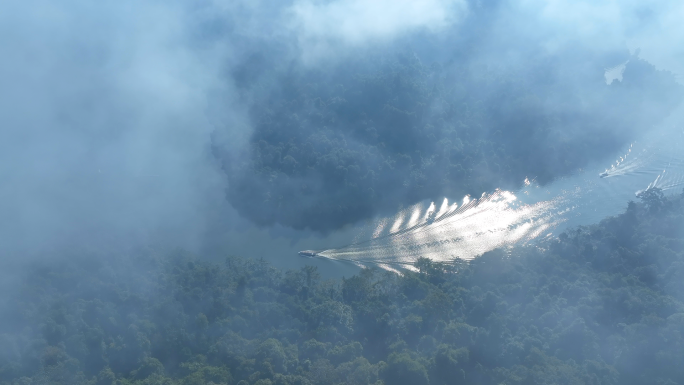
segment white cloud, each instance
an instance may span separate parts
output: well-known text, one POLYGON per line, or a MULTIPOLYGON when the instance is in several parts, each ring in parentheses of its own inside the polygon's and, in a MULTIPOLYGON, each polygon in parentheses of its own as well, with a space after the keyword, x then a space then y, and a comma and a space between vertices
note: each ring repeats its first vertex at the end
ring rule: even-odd
POLYGON ((179 244, 193 245, 201 235, 209 203, 218 205, 223 203, 223 179, 209 153, 210 135, 214 127, 208 108, 210 94, 230 98, 230 84, 221 72, 229 46, 197 42, 197 13, 177 2, 131 1, 104 1, 97 4, 72 0, 57 3, 43 0, 11 1, 0 4, 0 54, 4 59, 0 65, 0 169, 4 182, 0 186, 0 234, 0 253, 10 248, 38 250, 72 242, 96 242, 96 236, 143 238, 154 231, 165 237, 172 233, 179 244))
POLYGON ((288 13, 292 19, 290 25, 296 30, 305 59, 310 59, 329 54, 331 49, 336 50, 341 48, 362 46, 368 43, 389 41, 406 33, 422 30, 436 32, 453 24, 463 17, 467 9, 465 1, 459 0, 426 0, 422 1, 402 0, 377 0, 373 1, 355 0, 340 0, 323 3, 306 0, 295 2, 288 13))
POLYGON ((684 76, 684 47, 681 43, 684 38, 684 2, 672 0, 653 2, 645 2, 641 0, 524 0, 513 4, 513 8, 518 12, 516 19, 538 30, 538 33, 546 34, 551 47, 569 40, 577 40, 593 46, 598 50, 623 45, 634 51, 641 48, 641 56, 661 69, 672 71, 679 75, 681 81, 684 76))

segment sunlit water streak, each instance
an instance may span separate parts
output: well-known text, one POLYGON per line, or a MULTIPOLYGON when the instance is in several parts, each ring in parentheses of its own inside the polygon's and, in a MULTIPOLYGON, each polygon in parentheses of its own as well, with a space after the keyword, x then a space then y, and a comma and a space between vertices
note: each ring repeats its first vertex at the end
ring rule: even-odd
POLYGON ((636 196, 639 197, 642 192, 656 188, 665 192, 679 188, 684 185, 684 172, 682 172, 682 164, 679 162, 672 162, 656 176, 655 180, 648 185, 645 189, 637 191, 636 196))
MULTIPOLYGON (((533 239, 557 224, 560 219, 553 207, 559 204, 558 199, 539 202, 535 204, 519 204, 515 195, 507 191, 497 191, 492 194, 485 194, 480 199, 466 200, 462 206, 452 205, 440 216, 431 221, 424 217, 419 223, 408 222, 404 229, 360 243, 337 249, 322 251, 318 255, 328 258, 365 263, 374 263, 387 266, 398 265, 410 265, 419 257, 426 257, 436 261, 448 262, 456 258, 470 259, 491 249, 533 239)), ((427 213, 434 204, 430 202, 412 208, 414 213, 427 213)))
POLYGON ((635 193, 654 187, 674 193, 684 185, 684 160, 679 154, 684 138, 680 129, 666 131, 658 136, 651 135, 642 143, 631 143, 608 168, 595 164, 569 177, 559 179, 547 186, 539 186, 534 180, 526 179, 521 190, 514 192, 498 190, 475 199, 465 196, 460 205, 445 198, 441 203, 423 202, 400 211, 393 217, 380 219, 356 236, 354 244, 333 249, 319 251, 318 256, 324 258, 351 261, 362 266, 373 264, 389 270, 408 268, 420 257, 427 257, 434 261, 449 262, 458 259, 469 260, 493 249, 520 244, 556 235, 569 227, 595 223, 608 216, 620 214, 624 210, 628 201, 636 199, 635 193))

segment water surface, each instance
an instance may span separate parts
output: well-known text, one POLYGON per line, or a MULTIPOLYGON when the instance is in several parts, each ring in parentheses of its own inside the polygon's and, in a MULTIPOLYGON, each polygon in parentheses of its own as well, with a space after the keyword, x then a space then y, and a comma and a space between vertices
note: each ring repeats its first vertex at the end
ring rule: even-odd
POLYGON ((347 276, 356 273, 359 267, 378 265, 387 269, 408 268, 420 257, 426 257, 436 261, 449 262, 457 258, 468 260, 496 248, 518 245, 557 235, 568 228, 596 223, 605 218, 623 213, 629 201, 638 200, 636 193, 656 186, 668 194, 681 192, 684 187, 684 158, 681 154, 684 142, 684 128, 674 123, 680 121, 681 110, 662 126, 648 131, 616 154, 606 154, 605 158, 578 170, 572 175, 558 179, 541 187, 532 175, 525 179, 520 190, 483 192, 479 197, 446 197, 440 202, 422 202, 400 210, 394 216, 378 218, 322 236, 312 231, 297 231, 276 226, 269 229, 261 229, 248 225, 225 235, 226 246, 236 254, 269 260, 278 267, 295 268, 310 264, 317 265, 324 276, 347 276), (298 256, 299 250, 315 250, 319 257, 309 258, 298 256))

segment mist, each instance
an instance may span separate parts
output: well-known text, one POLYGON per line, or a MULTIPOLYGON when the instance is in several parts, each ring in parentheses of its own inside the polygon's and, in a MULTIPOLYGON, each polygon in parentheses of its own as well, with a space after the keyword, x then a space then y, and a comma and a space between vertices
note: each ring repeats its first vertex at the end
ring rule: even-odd
MULTIPOLYGON (((672 26, 666 35, 676 43, 677 30, 671 20, 682 8, 671 3, 648 7, 635 3, 500 2, 496 3, 437 1, 426 3, 367 4, 353 1, 270 3, 239 2, 159 3, 108 2, 96 6, 74 1, 57 5, 44 2, 8 2, 3 7, 2 119, 3 245, 6 250, 33 251, 58 245, 119 240, 160 241, 198 248, 210 223, 231 214, 233 206, 250 220, 323 230, 366 219, 427 198, 464 193, 478 194, 514 183, 494 176, 472 187, 419 186, 419 191, 399 187, 406 181, 380 171, 394 191, 378 191, 377 181, 369 185, 382 200, 369 200, 355 212, 314 228, 317 219, 305 209, 279 217, 277 208, 265 205, 270 214, 249 215, 261 210, 259 201, 225 200, 225 191, 255 182, 233 180, 237 172, 221 170, 220 162, 230 158, 230 165, 254 163, 253 133, 259 133, 258 113, 268 98, 289 97, 286 87, 300 87, 313 75, 319 85, 311 97, 335 96, 335 84, 348 83, 355 76, 374 76, 392 67, 400 54, 426 67, 439 62, 441 80, 457 82, 465 76, 515 76, 523 92, 507 85, 461 84, 465 92, 476 86, 479 94, 467 100, 460 94, 442 95, 441 101, 432 94, 424 96, 435 116, 440 102, 495 103, 502 92, 546 98, 534 105, 556 116, 578 112, 554 98, 560 89, 591 104, 587 82, 601 78, 605 69, 623 63, 639 48, 641 59, 678 74, 676 44, 667 44, 658 31, 672 26), (548 72, 540 81, 539 70, 548 72)), ((627 127, 599 127, 586 132, 572 122, 564 122, 565 140, 600 134, 608 146, 618 147, 635 136, 627 127)), ((668 112, 673 96, 661 103, 640 106, 644 125, 668 112)), ((338 125, 337 130, 350 149, 376 144, 367 138, 348 135, 349 129, 338 125)), ((382 152, 356 165, 377 172, 377 164, 389 159, 382 152)), ((617 103, 634 102, 634 94, 602 97, 617 103)), ((358 193, 341 189, 336 199, 344 201, 358 193)), ((317 185, 321 177, 306 176, 304 184, 317 185)), ((569 171, 548 170, 546 180, 569 171)), ((651 93, 662 93, 664 85, 654 84, 651 93)), ((415 124, 436 124, 428 116, 415 124)), ((301 138, 309 129, 305 124, 297 129, 301 138)), ((409 148, 410 150, 437 151, 436 148, 409 148)), ((592 153, 572 154, 589 159, 592 153)), ((288 174, 279 166, 272 172, 288 174)), ((545 151, 532 145, 529 151, 545 151)), ((541 170, 523 170, 531 175, 541 170)))
MULTIPOLYGON (((25 383, 142 384, 169 375, 168 383, 264 384, 275 383, 446 383, 458 377, 477 383, 552 381, 534 370, 560 365, 580 383, 611 383, 628 378, 630 360, 640 360, 634 329, 665 326, 658 333, 671 333, 682 313, 678 258, 682 257, 681 188, 684 163, 676 155, 682 132, 684 5, 679 2, 496 0, 361 1, 357 0, 223 1, 8 1, 0 4, 0 287, 0 385, 25 383), (376 270, 365 249, 354 246, 370 233, 382 234, 384 264, 401 257, 402 269, 376 270), (562 182, 579 180, 613 205, 578 199, 562 182), (656 173, 640 159, 623 163, 626 150, 642 144, 658 160, 656 173), (599 297, 619 310, 614 316, 581 307, 599 297), (453 206, 441 223, 429 216, 439 202, 476 202, 453 206), (560 228, 561 214, 576 208, 587 221, 560 228), (512 191, 528 201, 507 223, 512 191), (543 194, 553 186, 564 191, 562 211, 543 194), (606 190, 596 190, 597 166, 606 164, 606 190), (612 302, 612 290, 620 291, 641 306, 612 302), (614 183, 640 174, 650 181, 642 186, 614 183), (563 336, 578 334, 593 342, 579 347, 563 336), (458 246, 468 230, 482 243, 458 246), (328 250, 309 260, 296 255, 303 250, 328 250), (439 238, 424 237, 433 224, 442 228, 439 238), (510 278, 514 294, 492 277, 510 278), (320 257, 345 254, 350 263, 320 257), (529 225, 534 238, 517 230, 529 225), (525 329, 529 317, 543 320, 525 329)), ((661 384, 682 374, 673 369, 661 384)), ((642 368, 669 368, 645 363, 642 368)))
MULTIPOLYGON (((526 177, 544 184, 570 174, 642 135, 645 128, 657 126, 679 103, 682 91, 674 73, 654 66, 628 43, 627 33, 636 27, 622 19, 587 19, 573 31, 565 19, 562 23, 560 5, 547 8, 525 3, 503 3, 494 7, 460 3, 431 7, 431 12, 400 5, 365 27, 365 18, 348 16, 355 3, 330 2, 323 5, 295 4, 289 30, 296 42, 293 54, 278 53, 278 59, 269 59, 264 53, 252 55, 247 69, 236 72, 236 83, 247 96, 252 126, 251 140, 241 156, 226 150, 215 140, 216 151, 229 182, 227 197, 240 214, 262 225, 280 224, 290 227, 328 232, 429 199, 478 195, 500 188, 517 189, 526 177), (621 81, 605 85, 606 70, 625 64, 621 81), (402 10, 417 15, 399 28, 384 18, 399 18, 402 10), (615 26, 606 34, 604 23, 615 26), (452 17, 443 16, 448 8, 452 17)), ((587 12, 610 15, 606 10, 587 5, 587 12)))
MULTIPOLYGON (((210 98, 231 105, 231 84, 220 72, 228 50, 202 35, 197 25, 205 16, 202 9, 192 9, 180 3, 105 2, 97 6, 76 1, 57 4, 46 2, 9 2, 3 5, 2 40, 2 121, 2 218, 3 249, 33 252, 66 244, 133 241, 160 236, 189 246, 197 241, 210 211, 221 205, 223 183, 214 166, 209 146, 209 135, 219 121, 226 123, 225 118, 209 114, 210 98)), ((239 112, 235 109, 233 120, 239 120, 239 112)))

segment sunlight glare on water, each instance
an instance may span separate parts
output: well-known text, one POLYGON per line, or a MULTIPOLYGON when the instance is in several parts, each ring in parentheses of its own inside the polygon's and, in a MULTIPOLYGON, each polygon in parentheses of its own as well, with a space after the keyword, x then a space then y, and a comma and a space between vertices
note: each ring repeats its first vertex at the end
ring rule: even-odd
POLYGON ((421 211, 421 205, 416 205, 412 207, 411 212, 412 210, 411 216, 407 225, 408 227, 412 227, 416 225, 418 222, 420 218, 422 209, 421 211))
POLYGON ((404 220, 405 213, 403 212, 401 212, 395 219, 391 229, 390 228, 390 233, 395 233, 399 231, 404 220))
POLYGON ((375 225, 358 235, 354 244, 318 252, 318 257, 350 261, 360 266, 375 265, 391 271, 398 269, 414 269, 413 264, 420 256, 441 262, 451 262, 457 259, 469 260, 497 248, 528 243, 536 239, 554 236, 568 228, 595 223, 606 217, 623 212, 629 201, 636 199, 635 193, 656 187, 674 194, 684 186, 684 159, 679 155, 684 139, 684 133, 679 129, 664 129, 657 135, 650 134, 642 143, 634 142, 621 152, 607 168, 597 164, 591 165, 571 176, 559 179, 546 186, 539 186, 534 178, 526 178, 518 192, 497 190, 490 194, 484 193, 478 200, 465 195, 460 206, 456 203, 450 204, 448 198, 444 198, 438 209, 435 202, 423 202, 402 210, 392 217, 378 219, 375 225))
MULTIPOLYGON (((520 204, 515 194, 508 191, 497 191, 492 194, 485 194, 479 199, 471 200, 468 196, 464 200, 464 205, 457 209, 454 205, 448 207, 448 200, 444 201, 440 210, 441 214, 431 221, 426 217, 414 221, 415 213, 428 212, 430 207, 434 207, 434 202, 429 202, 414 206, 412 218, 405 226, 394 228, 388 236, 375 238, 365 242, 337 249, 328 250, 318 253, 322 257, 366 263, 376 263, 382 266, 397 265, 410 265, 419 257, 425 257, 438 261, 449 262, 456 258, 469 259, 495 248, 517 243, 537 236, 555 225, 558 220, 552 208, 558 204, 557 199, 533 204, 520 204)), ((405 213, 400 213, 394 223, 398 223, 405 213)))

